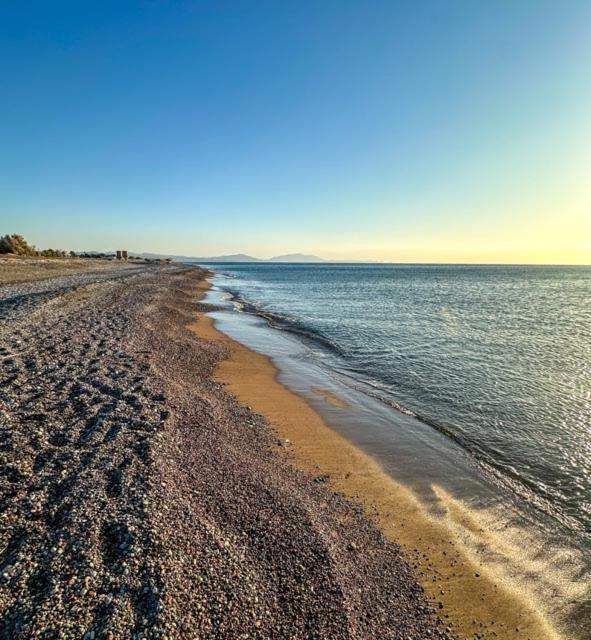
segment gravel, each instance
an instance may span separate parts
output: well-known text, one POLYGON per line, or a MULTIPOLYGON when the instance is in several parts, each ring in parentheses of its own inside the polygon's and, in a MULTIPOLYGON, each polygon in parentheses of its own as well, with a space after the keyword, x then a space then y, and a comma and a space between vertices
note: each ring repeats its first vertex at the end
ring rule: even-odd
POLYGON ((90 272, 0 288, 0 638, 111 638, 221 638, 417 639, 449 637, 396 544, 387 541, 361 508, 289 464, 265 420, 239 403, 211 378, 216 363, 228 354, 216 343, 200 341, 186 326, 204 306, 196 301, 195 283, 204 274, 195 268, 141 266, 121 272, 90 272))

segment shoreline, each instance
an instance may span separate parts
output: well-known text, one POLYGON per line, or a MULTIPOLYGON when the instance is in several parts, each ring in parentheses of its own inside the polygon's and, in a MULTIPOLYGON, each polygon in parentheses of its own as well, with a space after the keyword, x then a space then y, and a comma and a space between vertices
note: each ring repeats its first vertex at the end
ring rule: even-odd
MULTIPOLYGON (((567 637, 556 631, 540 610, 540 606, 516 585, 499 575, 479 559, 461 538, 468 531, 479 537, 481 525, 461 503, 439 489, 438 495, 447 513, 447 520, 431 517, 412 492, 389 476, 376 461, 330 427, 305 399, 284 387, 278 380, 278 369, 268 357, 253 351, 217 330, 212 319, 203 313, 190 327, 201 338, 220 342, 232 355, 217 365, 215 375, 239 400, 266 417, 284 444, 289 460, 298 467, 316 476, 320 482, 329 481, 331 487, 362 504, 388 539, 402 545, 408 561, 415 569, 427 594, 444 618, 461 637, 530 638, 534 640, 554 640, 567 637)), ((197 295, 202 297, 211 285, 205 281, 197 285, 197 295)))
POLYGON ((187 327, 208 308, 195 300, 196 281, 204 282, 204 270, 161 266, 127 272, 83 273, 0 289, 0 326, 6 339, 1 347, 0 454, 3 470, 0 481, 0 637, 23 640, 39 636, 94 640, 209 638, 267 640, 403 640, 423 638, 453 639, 435 608, 429 604, 413 570, 398 545, 388 540, 359 506, 318 478, 294 468, 264 418, 242 404, 213 378, 216 366, 230 354, 226 344, 200 338, 187 327))

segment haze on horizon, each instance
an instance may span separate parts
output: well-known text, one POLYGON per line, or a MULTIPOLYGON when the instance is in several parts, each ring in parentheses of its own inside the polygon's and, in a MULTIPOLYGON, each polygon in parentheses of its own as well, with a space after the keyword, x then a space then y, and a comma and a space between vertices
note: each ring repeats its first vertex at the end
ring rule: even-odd
POLYGON ((302 252, 328 258, 402 262, 591 263, 591 73, 591 3, 584 1, 422 2, 325 0, 294 3, 203 1, 16 2, 11 0, 0 6, 0 77, 4 98, 0 103, 0 233, 21 233, 37 245, 79 250, 116 248, 185 255, 218 255, 242 252, 259 257, 302 252))

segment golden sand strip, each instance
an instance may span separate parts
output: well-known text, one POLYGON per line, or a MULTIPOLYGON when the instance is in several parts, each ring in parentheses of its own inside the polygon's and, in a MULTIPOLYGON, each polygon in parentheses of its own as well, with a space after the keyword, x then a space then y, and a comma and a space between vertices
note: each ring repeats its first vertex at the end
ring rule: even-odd
MULTIPOLYGON (((268 357, 252 351, 217 330, 210 317, 202 314, 190 328, 201 338, 223 342, 231 352, 231 356, 217 366, 216 376, 238 399, 266 417, 280 439, 289 440, 293 463, 314 474, 329 474, 334 489, 362 503, 368 512, 376 517, 378 524, 386 536, 402 545, 408 560, 415 568, 428 596, 440 609, 439 613, 461 638, 472 639, 476 637, 505 639, 556 640, 562 637, 543 615, 539 607, 526 593, 482 564, 463 539, 466 531, 477 531, 481 525, 452 498, 437 488, 438 494, 447 513, 444 518, 432 518, 410 490, 398 483, 382 469, 376 461, 329 427, 305 399, 291 392, 277 380, 278 370, 268 357)), ((201 282, 199 289, 201 294, 210 285, 201 282)))

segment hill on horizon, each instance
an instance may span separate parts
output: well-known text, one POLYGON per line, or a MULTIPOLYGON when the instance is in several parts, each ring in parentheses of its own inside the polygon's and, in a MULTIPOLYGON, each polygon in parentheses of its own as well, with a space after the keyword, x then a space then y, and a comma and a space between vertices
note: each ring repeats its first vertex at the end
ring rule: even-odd
POLYGON ((275 256, 268 259, 257 258, 246 254, 241 253, 218 256, 211 256, 207 257, 199 256, 184 256, 168 254, 144 253, 137 254, 138 255, 145 258, 171 258, 180 261, 203 262, 229 262, 253 262, 257 263, 262 262, 272 262, 276 263, 285 262, 307 263, 326 262, 326 260, 315 255, 298 253, 275 256))
POLYGON ((317 256, 309 254, 293 253, 295 254, 286 254, 272 257, 265 261, 272 262, 325 262, 326 260, 317 256))

